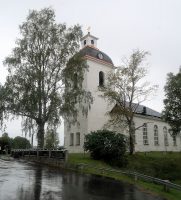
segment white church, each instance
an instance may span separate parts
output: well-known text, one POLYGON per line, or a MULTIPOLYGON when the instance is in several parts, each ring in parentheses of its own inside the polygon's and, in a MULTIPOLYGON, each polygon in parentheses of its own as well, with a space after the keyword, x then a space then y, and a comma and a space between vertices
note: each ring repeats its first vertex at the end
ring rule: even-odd
MULTIPOLYGON (((81 47, 82 45, 81 53, 84 58, 89 66, 89 70, 85 72, 84 78, 83 85, 85 89, 91 92, 94 99, 94 101, 86 117, 79 113, 78 119, 80 126, 71 126, 70 128, 65 120, 64 125, 64 140, 65 148, 71 153, 77 153, 84 152, 83 145, 84 145, 85 135, 91 132, 103 129, 105 124, 108 120, 108 115, 105 114, 112 109, 104 99, 99 96, 98 86, 101 86, 104 82, 104 77, 110 70, 114 70, 114 65, 110 57, 101 51, 97 47, 97 42, 98 38, 92 36, 89 31, 81 40, 81 47)), ((136 152, 163 151, 181 151, 181 136, 172 137, 169 132, 169 125, 161 119, 161 114, 147 107, 139 105, 134 117, 134 121, 135 127, 141 127, 137 129, 134 137, 135 147, 136 152)), ((124 134, 128 136, 128 132, 124 130, 124 134)))

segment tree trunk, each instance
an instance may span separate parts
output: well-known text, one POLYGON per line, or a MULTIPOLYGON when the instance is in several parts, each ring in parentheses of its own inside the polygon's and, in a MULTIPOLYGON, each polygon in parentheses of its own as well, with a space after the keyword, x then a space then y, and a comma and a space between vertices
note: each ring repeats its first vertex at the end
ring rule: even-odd
POLYGON ((134 141, 134 137, 133 137, 135 133, 135 130, 133 126, 131 125, 129 125, 129 147, 130 153, 129 151, 130 155, 131 155, 135 153, 135 146, 134 141))
POLYGON ((32 133, 31 136, 31 145, 33 149, 33 147, 34 135, 34 133, 32 133))
POLYGON ((40 123, 39 125, 38 123, 38 131, 37 135, 38 143, 38 148, 44 148, 44 133, 45 135, 44 126, 45 124, 44 123, 40 123))

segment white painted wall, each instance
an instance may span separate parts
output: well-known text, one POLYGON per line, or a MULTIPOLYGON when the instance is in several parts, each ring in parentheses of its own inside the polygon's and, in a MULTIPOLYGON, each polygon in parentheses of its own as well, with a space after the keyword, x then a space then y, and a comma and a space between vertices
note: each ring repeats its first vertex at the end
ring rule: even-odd
POLYGON ((103 64, 102 62, 98 62, 91 60, 87 60, 87 65, 88 63, 89 69, 87 73, 86 71, 84 78, 83 85, 86 89, 86 90, 90 91, 92 95, 94 100, 93 104, 92 104, 87 117, 82 115, 81 110, 78 117, 78 121, 80 122, 80 126, 75 125, 70 127, 69 129, 67 123, 65 120, 64 126, 65 126, 64 130, 65 136, 64 140, 65 142, 65 146, 69 151, 70 152, 75 152, 73 153, 79 152, 83 152, 83 147, 85 135, 86 134, 90 133, 92 131, 101 130, 108 119, 105 113, 110 110, 107 103, 100 96, 99 97, 100 93, 98 90, 99 82, 99 73, 100 71, 104 72, 105 76, 111 69, 112 71, 112 66, 103 64), (75 141, 73 146, 70 146, 70 134, 74 132, 74 140, 76 136, 75 136, 77 132, 80 132, 80 146, 75 146, 75 141))
POLYGON ((92 35, 87 35, 87 37, 86 38, 81 40, 81 44, 82 48, 86 46, 91 46, 97 48, 97 39, 96 38, 91 36, 92 35), (94 44, 91 43, 91 40, 95 41, 94 42, 94 44), (84 44, 84 41, 86 41, 86 44, 84 44))
POLYGON ((152 151, 181 151, 181 140, 180 136, 177 136, 176 138, 177 144, 178 145, 174 146, 173 141, 173 137, 168 132, 168 141, 169 145, 167 146, 165 146, 164 139, 164 135, 163 128, 167 126, 167 130, 171 127, 165 122, 157 118, 150 117, 138 115, 135 118, 134 116, 135 127, 138 127, 145 123, 147 123, 148 139, 148 145, 144 145, 143 142, 143 129, 142 127, 137 130, 136 133, 136 138, 135 151, 139 152, 152 151), (156 125, 158 126, 159 144, 160 145, 155 146, 154 143, 154 125, 156 125))
POLYGON ((89 71, 87 77, 87 89, 91 92, 94 99, 94 102, 88 115, 88 133, 92 131, 95 131, 103 128, 104 125, 108 119, 106 115, 105 115, 107 111, 111 110, 110 109, 108 106, 108 104, 103 98, 98 95, 102 94, 98 91, 99 81, 99 73, 100 71, 104 72, 105 76, 111 70, 113 70, 111 66, 107 66, 101 63, 100 63, 93 61, 88 60, 87 62, 89 66, 89 71))
MULTIPOLYGON (((113 70, 111 66, 92 59, 87 59, 87 63, 89 66, 89 71, 85 73, 83 84, 86 90, 91 91, 92 95, 94 99, 94 102, 89 111, 87 117, 82 115, 81 110, 78 117, 78 121, 80 122, 80 126, 75 125, 70 127, 69 129, 65 120, 65 146, 69 151, 74 153, 83 152, 83 147, 85 135, 92 131, 101 130, 108 120, 108 116, 106 116, 106 112, 111 110, 106 101, 99 96, 100 92, 98 91, 99 79, 99 72, 101 71, 105 73, 105 75, 111 70, 113 70), (77 146, 75 143, 76 132, 80 132, 80 145, 77 146), (70 147, 70 133, 74 133, 74 145, 70 147)), ((145 123, 147 123, 148 131, 148 145, 143 145, 143 129, 142 127, 136 131, 136 138, 135 151, 139 152, 156 151, 181 151, 181 137, 177 136, 176 140, 178 141, 176 146, 173 145, 173 139, 168 132, 168 141, 169 145, 165 146, 164 142, 164 138, 163 127, 166 126, 169 130, 169 125, 160 119, 158 118, 150 117, 141 115, 137 115, 134 117, 135 127, 139 127, 145 123), (155 146, 154 143, 154 125, 158 126, 159 141, 159 145, 155 146)), ((126 131, 117 130, 118 132, 126 134, 128 137, 128 133, 126 131)))

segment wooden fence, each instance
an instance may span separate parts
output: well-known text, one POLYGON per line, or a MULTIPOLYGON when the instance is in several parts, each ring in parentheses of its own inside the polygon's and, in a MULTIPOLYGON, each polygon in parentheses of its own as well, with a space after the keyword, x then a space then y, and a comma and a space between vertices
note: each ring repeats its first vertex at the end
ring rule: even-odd
POLYGON ((11 156, 15 158, 26 157, 24 156, 29 157, 38 157, 36 158, 41 157, 51 158, 60 159, 66 161, 67 161, 67 151, 65 150, 54 150, 38 149, 12 149, 11 152, 11 156))

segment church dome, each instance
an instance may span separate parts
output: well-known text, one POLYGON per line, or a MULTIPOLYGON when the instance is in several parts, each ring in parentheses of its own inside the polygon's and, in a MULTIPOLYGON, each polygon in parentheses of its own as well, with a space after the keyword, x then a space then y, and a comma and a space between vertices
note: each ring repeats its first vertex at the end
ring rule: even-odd
POLYGON ((108 55, 101 51, 96 48, 89 46, 85 46, 84 48, 80 50, 80 54, 83 56, 89 56, 100 60, 108 63, 112 65, 113 65, 113 63, 111 59, 108 55))

